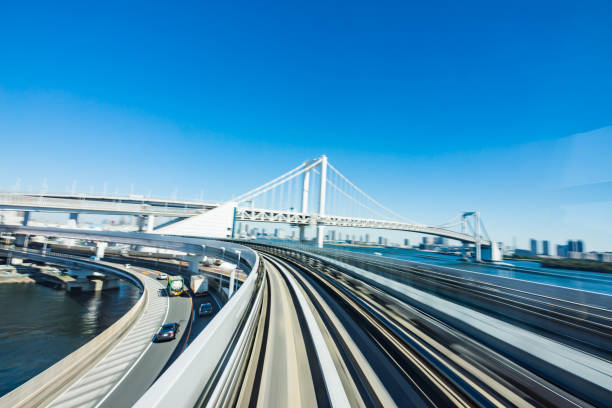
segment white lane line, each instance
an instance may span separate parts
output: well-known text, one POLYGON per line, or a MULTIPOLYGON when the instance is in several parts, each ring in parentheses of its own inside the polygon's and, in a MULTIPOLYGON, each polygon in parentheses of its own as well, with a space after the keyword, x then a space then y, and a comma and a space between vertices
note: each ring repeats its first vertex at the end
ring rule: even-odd
MULTIPOLYGON (((94 407, 97 408, 101 406, 101 405, 114 391, 123 381, 136 366, 143 357, 148 351, 153 344, 153 341, 150 341, 148 345, 138 358, 121 378, 106 394, 94 407)), ((169 295, 165 298, 167 299, 166 312, 163 320, 163 324, 167 323, 166 322, 170 307, 169 304, 169 295)))
POLYGON ((132 362, 137 358, 142 356, 141 351, 147 343, 151 344, 148 336, 143 342, 142 335, 149 331, 154 331, 158 326, 155 320, 159 321, 164 303, 166 304, 166 317, 168 312, 168 302, 159 297, 157 289, 163 286, 160 283, 150 278, 145 278, 145 283, 149 296, 144 314, 126 336, 108 352, 106 356, 52 402, 49 406, 66 407, 93 407, 98 398, 102 398, 108 395, 107 391, 123 370, 116 370, 116 368, 132 362), (97 387, 91 387, 94 383, 97 387))
POLYGON ((326 386, 332 407, 350 407, 349 401, 341 381, 326 343, 314 316, 300 288, 291 275, 283 270, 284 266, 281 265, 281 271, 287 278, 295 292, 307 323, 318 356, 326 386))

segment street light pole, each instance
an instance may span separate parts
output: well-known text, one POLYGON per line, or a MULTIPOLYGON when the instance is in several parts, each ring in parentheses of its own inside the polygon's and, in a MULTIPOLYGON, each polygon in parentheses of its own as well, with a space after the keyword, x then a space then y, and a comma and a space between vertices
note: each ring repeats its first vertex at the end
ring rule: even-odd
POLYGON ((229 296, 231 296, 235 290, 235 277, 237 269, 239 268, 241 251, 239 250, 234 250, 237 254, 238 255, 238 259, 236 267, 232 270, 230 279, 229 288, 229 296))
MULTIPOLYGON (((222 251, 222 262, 224 261, 225 251, 225 247, 220 247, 220 248, 222 251)), ((223 275, 221 272, 220 277, 220 284, 222 290, 223 282, 223 275)), ((228 289, 229 291, 229 286, 228 289)))

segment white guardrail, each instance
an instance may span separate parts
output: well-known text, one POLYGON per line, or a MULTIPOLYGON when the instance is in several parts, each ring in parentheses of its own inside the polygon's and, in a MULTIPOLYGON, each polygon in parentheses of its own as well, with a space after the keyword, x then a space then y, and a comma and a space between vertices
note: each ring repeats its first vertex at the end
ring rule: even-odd
POLYGON ((263 280, 265 271, 260 265, 259 255, 255 254, 255 260, 248 277, 236 293, 180 356, 136 403, 135 407, 145 408, 174 406, 179 407, 205 406, 209 407, 229 405, 242 371, 241 367, 249 354, 245 352, 254 337, 263 298, 263 280))
MULTIPOLYGON (((233 261, 241 253, 242 265, 249 267, 248 277, 224 306, 185 350, 166 370, 137 402, 136 407, 149 407, 173 406, 182 407, 231 405, 231 401, 240 382, 244 366, 249 355, 248 350, 254 339, 262 305, 265 271, 256 252, 251 249, 235 243, 189 237, 159 236, 148 245, 164 247, 161 241, 168 240, 167 246, 176 246, 180 240, 183 244, 192 246, 198 245, 205 253, 233 261)), ((33 235, 58 234, 54 230, 50 232, 41 231, 33 235)), ((97 239, 102 239, 105 234, 96 231, 97 239)), ((56 254, 66 258, 80 258, 64 254, 56 254)), ((122 241, 131 238, 120 236, 122 241)), ((76 230, 75 237, 80 232, 76 230)))

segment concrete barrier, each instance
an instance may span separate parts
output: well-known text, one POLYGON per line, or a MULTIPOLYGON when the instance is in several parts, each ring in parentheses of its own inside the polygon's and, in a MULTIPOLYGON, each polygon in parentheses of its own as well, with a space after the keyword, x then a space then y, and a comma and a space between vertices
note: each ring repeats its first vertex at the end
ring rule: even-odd
MULTIPOLYGON (((91 367, 98 361, 122 338, 122 334, 139 318, 143 311, 147 301, 148 294, 140 277, 134 274, 128 273, 132 279, 138 281, 139 286, 144 291, 140 298, 128 312, 113 324, 93 339, 75 351, 0 399, 0 407, 34 407, 43 406, 47 404, 74 381, 80 377, 84 371, 91 367)), ((124 277, 126 273, 118 269, 105 266, 97 269, 113 270, 124 277)), ((82 264, 90 264, 89 262, 77 261, 82 264)), ((58 257, 45 256, 48 259, 58 257)), ((22 253, 25 256, 34 255, 22 253)))
POLYGON ((244 247, 244 252, 251 251, 255 262, 249 264, 250 272, 245 282, 189 346, 136 403, 133 407, 144 408, 174 406, 181 407, 202 406, 233 406, 228 401, 239 382, 241 370, 236 368, 245 364, 248 353, 243 352, 253 341, 263 299, 263 282, 265 272, 256 253, 244 247))

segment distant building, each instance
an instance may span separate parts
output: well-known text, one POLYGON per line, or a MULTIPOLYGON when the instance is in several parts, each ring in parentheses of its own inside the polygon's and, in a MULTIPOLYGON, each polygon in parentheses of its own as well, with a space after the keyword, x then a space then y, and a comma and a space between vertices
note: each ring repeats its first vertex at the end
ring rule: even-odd
POLYGON ((532 255, 537 255, 538 253, 538 249, 537 240, 533 239, 530 239, 530 250, 532 255))
POLYGON ((576 248, 577 252, 585 252, 585 249, 584 244, 582 240, 577 240, 576 243, 576 248))
POLYGON ((527 256, 532 255, 532 251, 531 250, 521 249, 515 249, 514 251, 514 255, 519 256, 527 256))
POLYGON ((383 245, 383 240, 385 239, 381 236, 379 236, 378 240, 378 244, 381 245, 383 245))
POLYGON ((403 243, 405 247, 409 247, 410 245, 410 243, 409 238, 408 240, 407 238, 403 240, 403 243))
POLYGON ((330 231, 330 237, 331 241, 335 241, 336 239, 336 232, 337 231, 334 230, 330 231))
POLYGON ((433 238, 428 236, 426 236, 422 238, 422 243, 425 245, 432 245, 433 243, 433 238))
POLYGON ((279 230, 280 229, 276 228, 274 230, 274 236, 275 238, 279 238, 279 230))
POLYGON ((446 245, 447 243, 446 239, 443 237, 435 237, 434 240, 434 244, 441 245, 446 245))
POLYGON ((370 242, 370 238, 369 234, 365 234, 365 242, 370 242))
POLYGON ((547 240, 543 240, 542 243, 542 255, 548 256, 550 255, 549 250, 549 241, 547 240))
POLYGON ((568 246, 566 245, 557 245, 557 256, 562 257, 568 257, 568 251, 569 253, 568 246))

